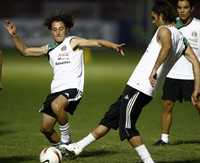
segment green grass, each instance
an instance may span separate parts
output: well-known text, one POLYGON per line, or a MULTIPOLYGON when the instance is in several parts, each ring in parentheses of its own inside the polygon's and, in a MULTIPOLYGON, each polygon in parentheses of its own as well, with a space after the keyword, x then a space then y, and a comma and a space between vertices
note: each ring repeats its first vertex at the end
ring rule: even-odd
MULTIPOLYGON (((39 58, 28 58, 17 55, 15 50, 5 50, 4 68, 3 79, 4 89, 0 93, 0 163, 37 163, 40 151, 49 144, 39 131, 41 116, 38 109, 45 98, 49 91, 51 79, 51 69, 48 64, 47 58, 43 57, 39 58)), ((91 63, 85 65, 85 89, 84 96, 77 110, 75 115, 70 117, 71 128, 74 141, 78 140, 89 133, 98 123, 110 104, 119 96, 125 85, 139 57, 136 52, 128 50, 125 57, 118 56, 111 51, 108 50, 95 52, 94 50, 91 63)), ((200 163, 200 134, 199 117, 194 109, 189 103, 177 104, 174 110, 174 119, 170 137, 173 145, 162 147, 155 147, 151 144, 158 139, 160 132, 160 114, 161 110, 160 91, 151 104, 145 107, 138 122, 138 127, 142 135, 144 140, 152 154, 153 158, 158 162, 167 163, 200 163)), ((93 144, 86 149, 81 156, 74 160, 64 158, 63 163, 90 163, 127 163, 140 161, 137 154, 129 145, 126 141, 120 142, 117 131, 111 131, 108 135, 93 144)))

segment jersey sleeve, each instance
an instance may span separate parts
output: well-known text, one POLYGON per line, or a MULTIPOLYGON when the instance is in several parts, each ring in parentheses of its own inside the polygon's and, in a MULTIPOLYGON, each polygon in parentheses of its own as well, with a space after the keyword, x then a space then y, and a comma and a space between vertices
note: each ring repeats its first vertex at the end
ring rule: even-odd
POLYGON ((58 44, 54 43, 50 43, 47 45, 48 49, 47 55, 49 55, 49 52, 58 46, 58 44))

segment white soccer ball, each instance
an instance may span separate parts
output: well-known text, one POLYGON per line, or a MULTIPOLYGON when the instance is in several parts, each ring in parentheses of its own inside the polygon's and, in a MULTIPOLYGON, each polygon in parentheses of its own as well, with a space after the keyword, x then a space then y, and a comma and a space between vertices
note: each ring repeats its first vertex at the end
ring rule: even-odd
POLYGON ((49 148, 45 148, 41 151, 40 156, 40 162, 43 163, 61 163, 62 159, 62 155, 60 151, 61 150, 56 149, 58 148, 52 147, 47 147, 49 148))

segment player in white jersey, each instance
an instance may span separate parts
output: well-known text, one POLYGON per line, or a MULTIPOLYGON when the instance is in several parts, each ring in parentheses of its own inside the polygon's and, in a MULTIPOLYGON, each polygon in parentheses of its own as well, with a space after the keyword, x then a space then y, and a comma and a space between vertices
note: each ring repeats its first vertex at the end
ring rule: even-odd
POLYGON ((0 91, 1 91, 3 87, 2 82, 2 73, 3 69, 2 71, 3 61, 3 55, 1 49, 0 52, 0 91))
POLYGON ((84 79, 84 71, 83 52, 82 48, 87 47, 104 47, 111 48, 123 55, 123 51, 122 46, 125 44, 117 44, 106 40, 88 39, 72 36, 68 36, 69 32, 73 25, 73 17, 69 15, 65 14, 60 14, 48 18, 45 20, 45 24, 51 32, 54 43, 46 45, 39 47, 28 47, 20 37, 17 33, 16 27, 14 23, 10 21, 5 21, 5 27, 14 43, 17 49, 25 56, 34 56, 36 57, 44 55, 48 55, 50 64, 53 70, 53 79, 51 85, 51 94, 47 96, 47 97, 40 111, 43 113, 42 116, 41 131, 51 143, 56 144, 54 145, 61 143, 66 144, 71 142, 69 130, 69 125, 67 112, 73 114, 77 106, 81 99, 83 91, 84 79), (61 134, 61 138, 53 128, 58 121, 61 134))
POLYGON ((194 70, 195 81, 195 85, 192 97, 194 106, 198 102, 197 98, 200 92, 200 77, 199 75, 200 71, 199 62, 191 48, 182 34, 178 31, 174 25, 176 18, 176 12, 171 4, 167 1, 156 1, 152 9, 152 17, 153 19, 152 23, 159 27, 156 32, 144 54, 137 65, 128 81, 126 86, 124 90, 116 102, 111 105, 109 109, 105 114, 99 125, 87 136, 75 143, 68 145, 61 145, 68 153, 74 155, 78 155, 82 152, 85 147, 107 134, 111 128, 114 129, 119 129, 119 133, 121 140, 127 139, 133 148, 134 147, 140 157, 144 163, 152 163, 154 162, 149 152, 146 147, 143 143, 139 132, 136 127, 136 123, 143 108, 146 105, 152 100, 153 95, 156 90, 157 86, 161 83, 161 79, 165 77, 176 61, 180 58, 183 53, 185 54, 186 58, 190 60, 193 66, 194 70))
MULTIPOLYGON (((175 105, 176 101, 191 101, 191 95, 193 90, 194 84, 194 79, 192 67, 191 63, 183 56, 175 63, 175 64, 168 74, 163 87, 163 93, 162 97, 163 103, 163 109, 164 109, 161 115, 161 135, 159 140, 155 142, 155 145, 165 145, 169 143, 169 134, 172 123, 172 112, 175 105)), ((200 20, 197 19, 192 16, 192 12, 194 9, 194 5, 192 0, 178 0, 177 3, 177 9, 179 17, 176 24, 177 24, 177 28, 180 28, 181 33, 186 37, 190 44, 198 59, 200 60, 200 20)), ((196 107, 199 113, 200 113, 200 107, 196 107)))

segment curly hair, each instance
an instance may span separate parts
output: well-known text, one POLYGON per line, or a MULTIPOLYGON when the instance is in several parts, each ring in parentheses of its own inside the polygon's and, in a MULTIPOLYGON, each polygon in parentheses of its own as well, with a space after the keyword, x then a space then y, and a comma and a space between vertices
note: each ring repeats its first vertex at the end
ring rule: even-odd
POLYGON ((152 8, 152 11, 159 15, 161 15, 162 13, 164 21, 169 22, 167 23, 172 23, 176 21, 177 14, 175 9, 171 3, 170 3, 166 0, 156 0, 152 8))
POLYGON ((44 25, 47 26, 48 29, 51 30, 51 26, 54 21, 60 21, 64 23, 65 27, 69 28, 69 29, 73 27, 74 23, 74 17, 71 15, 64 13, 58 13, 60 14, 56 15, 46 18, 44 22, 44 25))

